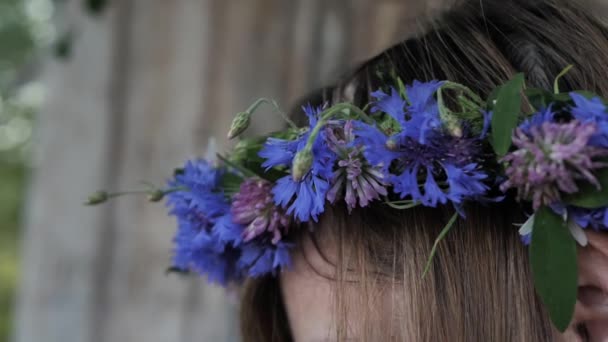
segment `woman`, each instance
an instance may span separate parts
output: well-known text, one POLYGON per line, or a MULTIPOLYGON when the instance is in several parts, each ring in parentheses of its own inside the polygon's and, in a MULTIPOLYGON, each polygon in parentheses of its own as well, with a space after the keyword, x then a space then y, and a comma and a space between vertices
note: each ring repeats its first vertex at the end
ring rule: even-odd
MULTIPOLYGON (((452 214, 449 207, 396 210, 380 203, 350 211, 343 204, 327 208, 317 222, 312 221, 290 229, 296 245, 291 270, 274 275, 246 281, 241 314, 244 341, 331 341, 335 340, 390 341, 608 341, 608 237, 606 232, 587 230, 588 244, 578 250, 578 299, 573 319, 563 335, 555 329, 533 286, 526 247, 515 233, 513 223, 526 221, 526 210, 513 199, 500 202, 466 206, 466 219, 460 219, 440 244, 429 273, 422 276, 433 242, 452 214)), ((603 95, 608 94, 608 29, 578 7, 565 1, 487 0, 473 1, 457 6, 434 23, 424 35, 404 41, 368 62, 337 85, 307 99, 318 104, 348 101, 362 107, 375 100, 368 95, 396 77, 409 84, 416 80, 448 80, 465 85, 484 97, 519 71, 525 72, 528 86, 552 90, 554 78, 569 64, 575 65, 558 83, 562 91, 585 89, 603 95)))

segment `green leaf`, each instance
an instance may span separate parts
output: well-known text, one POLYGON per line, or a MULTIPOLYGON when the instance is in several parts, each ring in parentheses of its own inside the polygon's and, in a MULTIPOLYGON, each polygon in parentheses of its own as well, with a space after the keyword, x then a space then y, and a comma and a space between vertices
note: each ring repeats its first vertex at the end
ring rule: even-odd
POLYGON ((422 277, 425 277, 429 270, 431 266, 439 244, 445 237, 451 229, 456 221, 458 217, 458 213, 456 211, 453 215, 449 221, 444 227, 438 236, 435 241, 428 259, 424 269, 422 277))
POLYGON ((524 89, 524 93, 528 99, 531 105, 537 110, 539 110, 546 107, 553 102, 553 94, 550 92, 543 89, 537 88, 530 88, 525 90, 524 89))
POLYGON ((497 155, 501 157, 507 153, 512 143, 512 133, 518 122, 522 104, 521 91, 524 85, 524 75, 520 73, 514 76, 514 78, 501 87, 496 98, 496 103, 494 107, 492 119, 492 144, 497 155))
POLYGON ((227 158, 221 155, 222 154, 216 154, 217 158, 229 167, 235 170, 235 171, 239 171, 244 177, 257 177, 256 173, 237 163, 235 163, 231 161, 227 158))
POLYGON ((238 189, 243 181, 243 177, 234 173, 229 172, 225 172, 222 176, 220 183, 221 184, 221 188, 226 189, 238 189))
POLYGON ((493 110, 495 102, 502 87, 503 86, 499 86, 492 91, 487 99, 486 104, 486 110, 493 110))
POLYGON ((578 192, 564 197, 564 202, 572 205, 584 208, 593 209, 608 206, 608 168, 604 168, 597 173, 596 175, 601 187, 600 191, 593 185, 589 183, 580 186, 578 192))
POLYGON ((563 332, 569 325, 573 316, 577 295, 577 255, 576 242, 572 237, 565 221, 546 206, 536 211, 530 249, 530 261, 536 290, 545 305, 556 328, 563 332))

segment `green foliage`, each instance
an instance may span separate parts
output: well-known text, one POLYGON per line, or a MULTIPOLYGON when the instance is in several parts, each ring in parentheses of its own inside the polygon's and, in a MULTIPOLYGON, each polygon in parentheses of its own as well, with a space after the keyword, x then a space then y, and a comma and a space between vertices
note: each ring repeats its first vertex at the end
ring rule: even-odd
POLYGON ((546 307, 555 326, 562 332, 567 328, 573 316, 577 293, 577 264, 576 243, 570 233, 566 222, 547 207, 543 207, 536 212, 535 216, 530 249, 530 260, 535 287, 546 307))
POLYGON ((45 22, 49 17, 52 4, 50 0, 27 1, 23 0, 0 0, 0 176, 0 341, 8 341, 12 324, 12 309, 19 271, 18 262, 19 228, 21 224, 21 214, 28 168, 28 148, 35 105, 27 97, 28 89, 36 88, 17 84, 25 82, 19 75, 24 67, 30 63, 39 46, 44 43, 44 37, 50 37, 49 24, 45 22))
POLYGON ((492 144, 497 155, 501 157, 507 153, 512 143, 512 133, 518 123, 521 110, 522 102, 521 91, 524 85, 524 75, 520 73, 514 76, 514 78, 501 87, 498 91, 495 104, 493 109, 492 126, 492 144))
POLYGON ((546 108, 550 104, 554 102, 554 94, 544 89, 536 88, 530 88, 523 91, 532 106, 537 110, 542 108, 546 108))
POLYGON ((11 310, 14 299, 14 293, 17 285, 18 273, 18 233, 20 222, 20 208, 23 198, 23 189, 25 184, 26 172, 24 165, 4 162, 0 160, 0 199, 0 217, 2 221, 0 225, 0 341, 8 341, 12 324, 12 317, 11 310))

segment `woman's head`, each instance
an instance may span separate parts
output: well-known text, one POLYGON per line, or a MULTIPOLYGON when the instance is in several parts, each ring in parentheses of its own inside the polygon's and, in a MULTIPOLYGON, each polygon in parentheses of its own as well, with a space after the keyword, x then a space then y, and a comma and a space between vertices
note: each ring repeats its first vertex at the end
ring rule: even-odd
MULTIPOLYGON (((504 202, 499 204, 465 206, 466 220, 460 219, 441 243, 429 273, 422 279, 422 273, 435 239, 450 219, 450 208, 436 209, 416 208, 404 211, 394 210, 378 202, 368 209, 356 209, 349 215, 347 209, 339 206, 327 210, 317 223, 295 229, 296 249, 293 270, 282 273, 279 279, 267 278, 252 281, 247 285, 243 306, 243 332, 246 340, 268 341, 333 339, 432 341, 537 341, 558 339, 539 300, 535 295, 528 265, 526 248, 520 242, 512 222, 524 222, 524 211, 514 202, 504 202)), ((445 79, 464 84, 484 96, 517 72, 525 72, 529 86, 551 89, 555 76, 570 63, 575 68, 559 81, 562 90, 587 89, 603 95, 608 94, 608 30, 578 8, 565 2, 515 0, 467 1, 432 24, 426 34, 405 41, 365 64, 335 86, 324 90, 311 100, 333 103, 350 100, 361 107, 370 102, 369 93, 396 76, 408 83, 414 80, 445 79)))

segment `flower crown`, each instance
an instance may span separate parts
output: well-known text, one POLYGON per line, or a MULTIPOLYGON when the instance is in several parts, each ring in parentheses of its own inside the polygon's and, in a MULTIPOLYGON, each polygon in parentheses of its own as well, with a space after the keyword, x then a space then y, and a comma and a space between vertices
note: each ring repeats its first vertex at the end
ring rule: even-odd
MULTIPOLYGON (((556 78, 554 91, 526 88, 522 73, 498 88, 486 101, 463 85, 447 81, 414 82, 407 87, 397 78, 395 84, 371 93, 372 102, 362 109, 348 103, 320 107, 303 106, 309 125, 300 128, 284 115, 288 128, 282 131, 239 141, 230 153, 218 156, 218 161, 192 160, 176 171, 166 187, 146 190, 153 202, 166 198, 169 213, 178 219, 172 271, 193 271, 206 275, 210 281, 225 285, 251 277, 273 274, 290 266, 289 229, 299 223, 317 220, 328 205, 344 202, 348 211, 376 203, 400 209, 449 205, 456 211, 438 238, 430 254, 427 272, 438 244, 459 217, 465 218, 464 204, 468 202, 500 202, 509 196, 530 204, 533 213, 520 229, 523 241, 530 246, 530 260, 536 289, 546 305, 556 327, 563 331, 571 321, 577 294, 576 242, 586 245, 585 229, 608 229, 608 115, 605 101, 598 96, 584 91, 561 93, 557 83, 566 70, 556 78)), ((278 108, 274 101, 262 99, 234 118, 228 137, 232 139, 241 135, 249 125, 252 116, 264 102, 278 108)), ((101 192, 92 195, 87 204, 97 204, 120 194, 101 192)))

